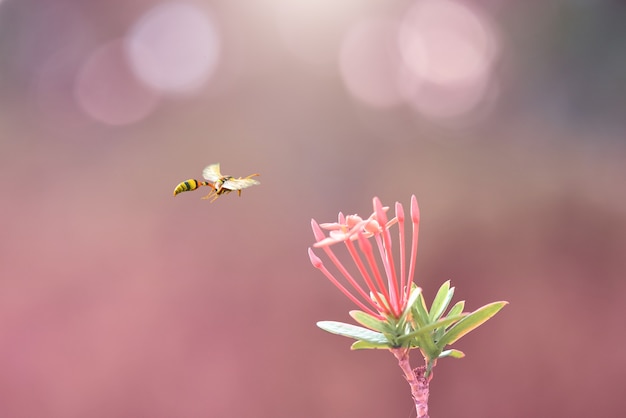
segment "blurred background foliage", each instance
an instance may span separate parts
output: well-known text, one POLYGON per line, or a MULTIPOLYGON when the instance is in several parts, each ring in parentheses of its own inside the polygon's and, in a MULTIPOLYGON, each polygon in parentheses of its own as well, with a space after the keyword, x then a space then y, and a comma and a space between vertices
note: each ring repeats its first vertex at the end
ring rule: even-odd
POLYGON ((308 221, 332 222, 339 211, 369 215, 373 195, 389 205, 416 195, 423 213, 416 280, 430 302, 440 284, 449 279, 469 311, 497 299, 512 302, 499 316, 458 343, 466 359, 439 361, 431 389, 431 413, 443 417, 514 417, 540 414, 555 417, 618 416, 625 408, 626 359, 618 353, 624 342, 626 215, 626 25, 626 3, 618 1, 396 0, 299 1, 154 1, 0 0, 0 185, 3 191, 0 235, 0 417, 269 417, 413 416, 410 393, 390 353, 347 351, 351 341, 329 335, 315 327, 316 320, 350 321, 348 310, 355 308, 310 264, 305 250, 314 242, 308 221), (174 186, 187 178, 199 178, 203 166, 220 161, 224 173, 242 177, 259 171, 261 185, 210 203, 200 200, 203 190, 171 197, 174 186))

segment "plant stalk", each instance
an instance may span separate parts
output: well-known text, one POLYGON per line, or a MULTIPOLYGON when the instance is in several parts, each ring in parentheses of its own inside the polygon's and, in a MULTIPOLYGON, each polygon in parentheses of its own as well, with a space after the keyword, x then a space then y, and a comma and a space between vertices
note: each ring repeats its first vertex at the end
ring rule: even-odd
POLYGON ((404 374, 406 379, 410 386, 416 409, 417 414, 417 418, 429 418, 428 410, 429 384, 433 375, 432 371, 433 363, 431 366, 427 376, 427 366, 425 365, 413 369, 410 364, 409 357, 409 349, 403 348, 395 348, 390 350, 398 360, 398 363, 404 374))

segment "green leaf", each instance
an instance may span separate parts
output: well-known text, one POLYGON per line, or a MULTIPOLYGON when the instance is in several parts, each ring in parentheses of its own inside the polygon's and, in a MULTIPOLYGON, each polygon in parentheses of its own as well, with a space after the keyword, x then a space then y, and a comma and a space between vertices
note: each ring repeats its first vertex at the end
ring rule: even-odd
MULTIPOLYGON (((466 301, 459 301, 452 307, 448 313, 447 317, 451 317, 456 316, 462 313, 466 301)), ((434 339, 435 343, 441 340, 446 330, 451 325, 449 325, 444 328, 438 328, 434 335, 434 339)), ((464 316, 466 315, 468 314, 464 314, 464 316)))
POLYGON ((448 357, 457 358, 461 358, 465 357, 465 355, 462 351, 454 349, 449 349, 451 350, 446 350, 441 353, 438 357, 439 358, 448 357))
POLYGON ((389 349, 389 345, 387 344, 377 344, 368 342, 361 340, 354 342, 351 346, 351 350, 370 349, 389 349))
POLYGON ((430 336, 421 335, 415 338, 418 341, 420 350, 426 361, 430 361, 434 359, 438 358, 442 350, 435 344, 430 336))
POLYGON ((452 307, 448 313, 448 316, 452 316, 460 314, 463 310, 464 309, 465 301, 459 301, 452 307))
MULTIPOLYGON (((428 335, 424 332, 418 332, 412 339, 408 340, 408 346, 415 346, 419 347, 422 354, 426 359, 435 359, 440 354, 441 350, 435 343, 431 335, 428 335)), ((412 312, 416 320, 416 331, 427 327, 429 324, 428 314, 424 302, 421 292, 414 306, 412 312)))
MULTIPOLYGON (((436 357, 438 354, 439 348, 434 343, 433 339, 429 336, 427 336, 422 333, 418 333, 414 338, 416 343, 410 341, 409 346, 417 346, 425 357, 429 358, 436 357)), ((415 323, 414 328, 418 329, 427 325, 429 321, 429 317, 422 293, 420 292, 416 301, 412 306, 411 310, 415 323)))
POLYGON ((429 316, 423 296, 424 295, 420 292, 418 296, 416 301, 412 305, 412 313, 418 327, 422 327, 429 323, 429 316))
POLYGON ((447 345, 452 344, 457 341, 462 337, 482 324, 492 317, 509 302, 501 301, 488 304, 471 313, 451 327, 438 342, 439 349, 443 349, 447 345))
POLYGON ((440 328, 437 328, 433 335, 433 339, 435 343, 435 344, 439 341, 440 341, 444 334, 446 330, 445 326, 440 328))
POLYGON ((431 323, 412 332, 404 335, 398 338, 399 342, 403 343, 410 339, 426 334, 438 328, 446 326, 459 321, 464 318, 467 314, 463 314, 452 317, 449 316, 445 318, 435 322, 431 323))
POLYGON ((334 321, 321 321, 317 322, 317 326, 326 331, 335 334, 375 344, 388 344, 388 341, 382 333, 376 332, 368 329, 353 325, 334 321))
POLYGON ((408 297, 407 303, 405 309, 400 318, 401 321, 407 320, 406 319, 411 310, 411 308, 421 294, 422 289, 416 286, 412 286, 409 298, 408 297))
POLYGON ((454 287, 450 289, 450 281, 448 280, 439 289, 431 306, 430 313, 429 317, 431 321, 438 320, 447 308, 453 296, 454 292, 454 287))
POLYGON ((369 314, 358 310, 354 310, 349 312, 350 316, 362 325, 368 328, 382 333, 390 331, 390 327, 386 322, 379 319, 369 314))

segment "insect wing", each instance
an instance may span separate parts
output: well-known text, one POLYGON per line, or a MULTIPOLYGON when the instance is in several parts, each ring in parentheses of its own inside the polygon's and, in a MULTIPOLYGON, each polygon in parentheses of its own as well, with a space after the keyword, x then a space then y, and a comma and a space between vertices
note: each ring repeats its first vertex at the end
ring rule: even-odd
POLYGON ((223 177, 221 173, 220 172, 220 164, 218 163, 216 164, 212 164, 206 167, 203 171, 203 177, 207 180, 213 183, 217 182, 219 180, 223 177))
POLYGON ((260 182, 254 179, 248 178, 242 178, 236 179, 232 178, 227 180, 223 182, 222 188, 230 190, 239 190, 250 187, 254 185, 260 184, 260 182))

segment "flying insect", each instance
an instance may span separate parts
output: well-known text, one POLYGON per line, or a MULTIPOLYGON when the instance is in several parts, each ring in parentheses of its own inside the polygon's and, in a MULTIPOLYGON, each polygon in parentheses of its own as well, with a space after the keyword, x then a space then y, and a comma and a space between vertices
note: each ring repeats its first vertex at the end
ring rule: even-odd
POLYGON ((174 190, 173 195, 175 196, 180 193, 195 190, 202 186, 207 186, 211 187, 210 193, 201 199, 212 199, 211 203, 221 195, 226 194, 236 190, 241 197, 241 190, 261 183, 251 177, 259 176, 259 174, 253 174, 246 177, 234 178, 236 177, 221 174, 219 163, 208 165, 203 171, 203 176, 206 181, 200 181, 193 179, 187 180, 178 184, 174 190))
POLYGON ((241 196, 241 190, 261 183, 253 178, 261 174, 252 174, 246 177, 235 178, 232 176, 226 175, 222 175, 220 171, 220 167, 219 163, 208 165, 203 171, 203 176, 211 185, 212 191, 202 199, 212 199, 211 202, 212 202, 222 195, 227 194, 233 191, 237 191, 239 196, 241 196))

